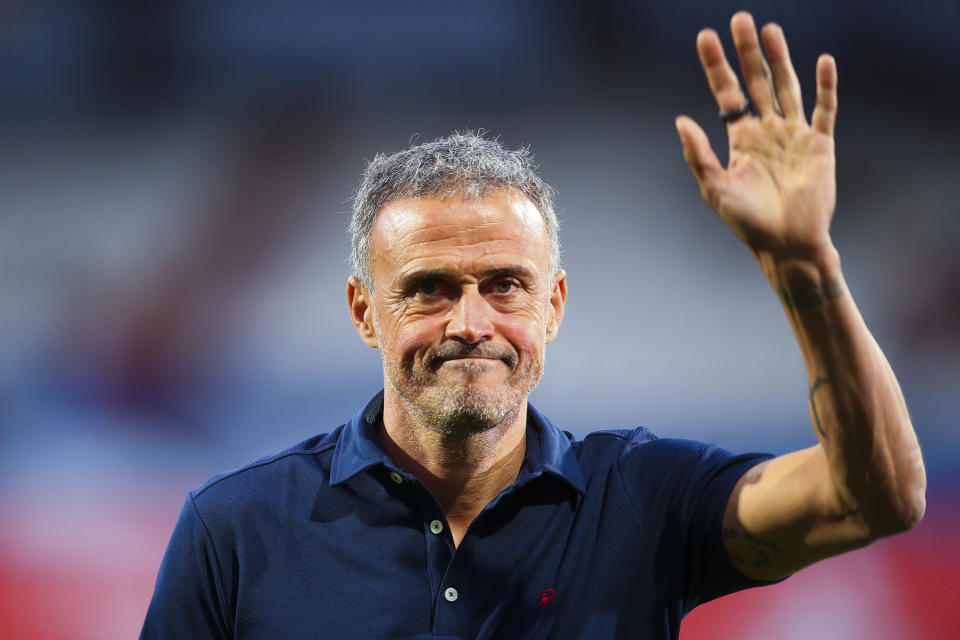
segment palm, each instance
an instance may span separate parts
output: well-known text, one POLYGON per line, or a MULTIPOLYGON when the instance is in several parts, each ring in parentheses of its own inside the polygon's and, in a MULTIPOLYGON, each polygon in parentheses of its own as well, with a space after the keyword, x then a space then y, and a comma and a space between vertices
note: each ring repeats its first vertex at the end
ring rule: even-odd
MULTIPOLYGON (((833 126, 836 104, 836 72, 830 57, 822 57, 817 66, 818 100, 810 125, 803 115, 798 83, 791 64, 782 31, 769 25, 764 30, 764 43, 769 56, 769 68, 760 50, 755 28, 749 14, 737 14, 731 24, 746 82, 759 117, 743 117, 727 124, 731 158, 726 168, 721 166, 700 126, 682 115, 677 121, 685 156, 700 184, 702 195, 732 229, 754 251, 783 255, 816 250, 829 242, 829 226, 835 204, 835 187, 833 126)), ((698 38, 698 49, 710 86, 722 110, 733 111, 745 102, 745 97, 714 32, 705 29, 698 38)))
POLYGON ((772 122, 769 129, 753 118, 732 125, 730 135, 730 161, 725 173, 723 188, 716 191, 716 201, 710 203, 740 238, 756 250, 784 250, 788 248, 800 248, 817 240, 827 233, 835 202, 833 139, 810 129, 788 131, 782 122, 772 122))

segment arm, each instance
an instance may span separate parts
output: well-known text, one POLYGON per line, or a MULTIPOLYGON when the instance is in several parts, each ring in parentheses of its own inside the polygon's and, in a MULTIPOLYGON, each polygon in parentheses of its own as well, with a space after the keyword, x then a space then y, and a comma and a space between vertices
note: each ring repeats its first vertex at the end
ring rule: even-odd
POLYGON ((140 635, 141 640, 166 639, 188 640, 193 639, 214 640, 233 636, 223 613, 223 590, 219 582, 219 565, 214 545, 196 509, 191 495, 186 500, 162 561, 154 593, 140 635))
MULTIPOLYGON (((731 26, 746 86, 758 114, 729 121, 730 164, 722 168, 702 128, 684 115, 676 119, 684 153, 705 199, 749 248, 780 298, 807 366, 809 409, 818 445, 764 462, 745 473, 732 492, 723 519, 724 545, 733 564, 755 579, 776 579, 824 558, 865 545, 881 537, 912 528, 924 512, 925 473, 919 446, 896 378, 848 293, 828 229, 835 205, 833 130, 837 103, 837 71, 832 57, 823 54, 817 62, 817 102, 809 125, 804 117, 799 87, 781 28, 768 24, 762 31, 764 58, 752 18, 745 11, 734 15, 731 26)), ((706 29, 697 36, 697 49, 713 93, 722 111, 736 111, 746 100, 736 76, 727 62, 716 33, 706 29)))

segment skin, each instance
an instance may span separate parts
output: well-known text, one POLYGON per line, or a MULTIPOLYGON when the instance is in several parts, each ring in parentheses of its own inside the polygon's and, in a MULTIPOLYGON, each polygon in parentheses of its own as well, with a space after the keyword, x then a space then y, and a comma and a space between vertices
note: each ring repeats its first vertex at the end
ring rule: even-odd
POLYGON ((542 375, 545 345, 557 335, 566 299, 566 274, 561 270, 551 273, 548 236, 542 217, 528 197, 503 188, 478 199, 446 198, 405 198, 387 202, 378 213, 371 237, 373 292, 355 277, 348 281, 347 294, 353 325, 367 345, 380 349, 383 361, 385 396, 380 438, 388 454, 400 467, 413 473, 429 488, 444 510, 456 544, 483 507, 516 479, 525 452, 526 398, 542 375))
MULTIPOLYGON (((758 113, 727 124, 731 160, 726 168, 720 164, 703 130, 691 119, 682 115, 675 121, 685 155, 705 199, 752 252, 779 297, 802 352, 807 369, 809 409, 818 445, 779 457, 753 468, 740 480, 727 503, 722 534, 729 558, 745 575, 760 579, 779 578, 817 561, 915 526, 924 513, 926 478, 920 448, 898 383, 885 357, 869 331, 844 283, 839 256, 828 233, 835 206, 834 126, 837 108, 837 67, 831 55, 821 55, 816 64, 817 100, 810 122, 804 116, 799 86, 781 27, 767 23, 758 36, 751 14, 741 11, 732 17, 731 29, 746 87, 758 113)), ((744 90, 726 59, 717 33, 706 28, 697 36, 697 50, 711 90, 721 110, 732 111, 744 105, 744 90)))

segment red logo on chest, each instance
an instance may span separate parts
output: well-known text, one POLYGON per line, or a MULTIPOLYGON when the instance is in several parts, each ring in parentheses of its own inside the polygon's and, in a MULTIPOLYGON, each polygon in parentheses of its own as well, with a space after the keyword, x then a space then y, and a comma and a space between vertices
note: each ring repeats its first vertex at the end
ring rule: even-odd
POLYGON ((555 590, 551 588, 544 590, 540 596, 536 605, 541 608, 544 607, 551 602, 555 595, 555 590))

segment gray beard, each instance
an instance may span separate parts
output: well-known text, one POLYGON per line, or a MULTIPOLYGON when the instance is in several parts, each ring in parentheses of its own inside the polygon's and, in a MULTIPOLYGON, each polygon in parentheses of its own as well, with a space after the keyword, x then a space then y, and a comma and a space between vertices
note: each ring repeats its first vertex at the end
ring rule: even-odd
POLYGON ((419 418, 422 425, 448 439, 464 439, 493 429, 500 425, 519 409, 519 403, 510 404, 510 399, 501 396, 497 397, 471 387, 461 388, 444 395, 438 403, 433 403, 427 406, 415 403, 394 385, 399 395, 411 411, 419 418))

